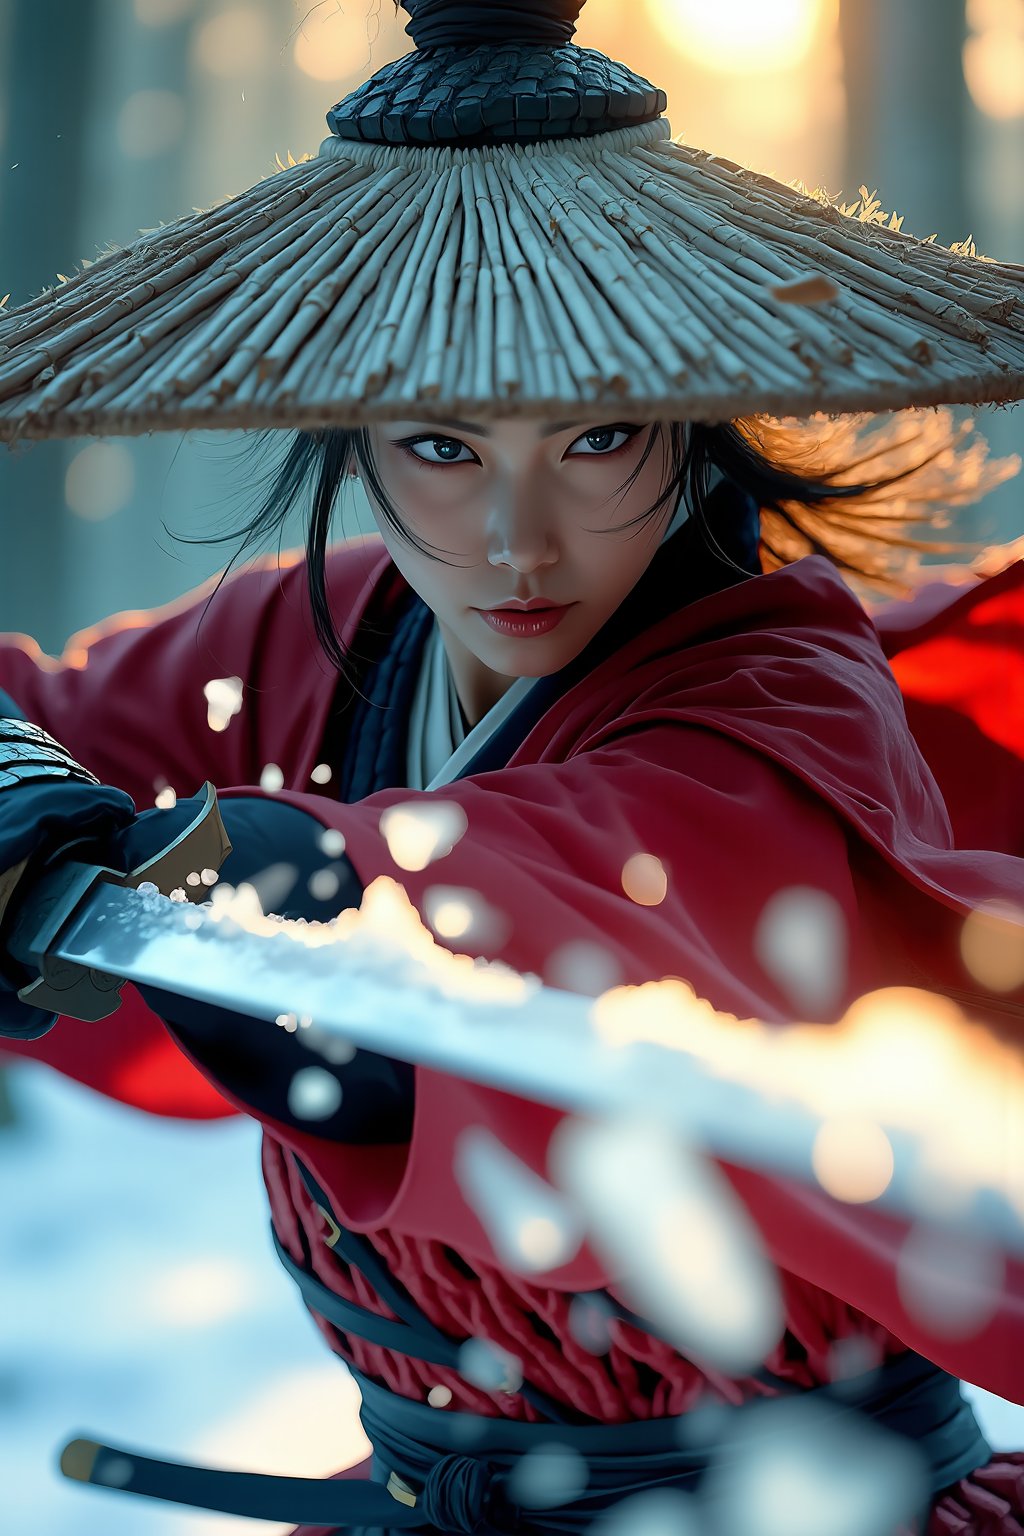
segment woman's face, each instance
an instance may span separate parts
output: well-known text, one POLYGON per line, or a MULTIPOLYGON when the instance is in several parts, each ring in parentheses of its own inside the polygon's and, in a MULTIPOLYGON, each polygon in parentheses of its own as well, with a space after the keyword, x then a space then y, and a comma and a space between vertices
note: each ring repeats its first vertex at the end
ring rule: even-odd
POLYGON ((659 431, 648 459, 630 487, 619 489, 639 462, 651 434, 650 424, 577 418, 573 421, 501 419, 487 424, 409 419, 372 428, 369 440, 382 485, 405 527, 442 558, 436 560, 412 547, 393 531, 367 487, 376 522, 396 566, 436 615, 463 711, 472 726, 517 678, 552 674, 574 659, 624 600, 652 559, 671 513, 668 505, 638 527, 620 528, 657 503, 669 478, 667 435, 659 431), (485 614, 516 599, 562 606, 557 624, 539 610, 526 628, 485 614))

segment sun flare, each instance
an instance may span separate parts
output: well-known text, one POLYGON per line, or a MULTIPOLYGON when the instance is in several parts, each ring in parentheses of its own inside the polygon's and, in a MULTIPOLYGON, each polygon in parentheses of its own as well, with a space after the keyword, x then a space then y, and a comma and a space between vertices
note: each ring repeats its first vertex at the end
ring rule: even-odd
POLYGON ((656 28, 668 42, 702 67, 727 74, 761 74, 797 66, 808 56, 823 23, 836 18, 836 0, 717 0, 710 6, 703 0, 646 0, 647 11, 656 28))

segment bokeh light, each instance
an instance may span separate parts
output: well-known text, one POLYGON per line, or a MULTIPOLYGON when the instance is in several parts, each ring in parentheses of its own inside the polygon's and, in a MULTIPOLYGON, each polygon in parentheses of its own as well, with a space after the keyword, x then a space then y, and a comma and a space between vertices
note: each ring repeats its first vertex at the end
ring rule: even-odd
POLYGON ((188 1328, 209 1326, 245 1312, 254 1304, 257 1294, 251 1278, 240 1263, 232 1259, 210 1257, 195 1259, 176 1266, 154 1282, 147 1298, 147 1311, 152 1322, 158 1325, 188 1328))
POLYGON ((961 933, 961 954, 965 967, 982 986, 996 993, 1009 993, 1024 985, 1024 910, 1009 903, 989 902, 974 909, 965 920, 961 933))
POLYGON ((407 16, 402 11, 396 16, 391 5, 368 4, 363 0, 361 4, 314 9, 304 16, 295 36, 293 47, 294 62, 301 72, 316 81, 341 82, 367 77, 385 64, 412 49, 411 39, 403 32, 407 16))
POLYGON ((301 1120, 314 1121, 326 1119, 335 1113, 342 1101, 342 1086, 333 1074, 318 1066, 307 1066, 295 1072, 288 1087, 287 1102, 291 1114, 301 1120))
POLYGON ((141 24, 154 27, 161 27, 175 24, 189 16, 195 9, 196 0, 133 0, 133 8, 135 19, 141 24))
POLYGON ((820 1184, 833 1197, 848 1203, 863 1203, 879 1198, 890 1185, 894 1170, 894 1156, 890 1141, 880 1126, 867 1119, 850 1116, 826 1120, 816 1134, 812 1151, 812 1166, 820 1184))
POLYGON ((778 1276, 766 1258, 748 1213, 722 1172, 663 1126, 624 1115, 593 1121, 566 1116, 555 1130, 548 1148, 548 1166, 557 1184, 585 1219, 587 1240, 631 1308, 654 1323, 660 1335, 698 1363, 741 1375, 760 1364, 777 1343, 784 1326, 778 1276))
POLYGON ((836 0, 774 0, 770 5, 763 0, 717 0, 711 5, 705 0, 646 0, 647 14, 666 41, 701 67, 727 74, 763 74, 800 65, 808 55, 824 22, 836 20, 836 0))
POLYGON ((508 1491, 512 1501, 525 1508, 541 1510, 556 1507, 578 1500, 587 1488, 589 1477, 588 1465, 582 1455, 574 1448, 553 1440, 533 1447, 519 1457, 508 1476, 508 1491))
POLYGON ((658 857, 644 853, 637 853, 629 858, 623 867, 621 879, 624 892, 636 904, 646 906, 657 906, 664 900, 667 893, 667 875, 658 857))
POLYGON ((453 1167, 464 1198, 479 1218, 495 1250, 505 1264, 519 1274, 550 1270, 564 1264, 577 1252, 583 1236, 579 1218, 565 1198, 523 1162, 484 1126, 470 1126, 458 1136, 453 1167))
POLYGON ((963 52, 963 68, 968 89, 976 106, 987 115, 997 120, 1008 120, 1024 116, 1024 0, 968 0, 967 19, 972 33, 965 41, 963 52))
POLYGON ((890 1536, 916 1520, 927 1491, 927 1464, 916 1444, 826 1402, 783 1398, 748 1405, 725 1430, 713 1455, 711 1471, 701 1486, 702 1506, 711 1530, 754 1536, 890 1536))
POLYGON ((239 676, 211 679, 205 684, 203 690, 207 703, 207 714, 209 729, 218 733, 224 731, 232 718, 242 709, 243 681, 239 676))
POLYGON ((827 892, 808 886, 793 886, 777 891, 764 906, 755 928, 754 947, 759 963, 787 993, 795 1008, 806 1018, 823 1019, 830 1017, 841 1000, 846 987, 847 939, 845 918, 839 903, 827 892))
POLYGON ((572 940, 557 947, 550 955, 544 967, 543 978, 547 985, 596 998, 623 981, 621 967, 605 947, 586 940, 572 940))
POLYGON ((89 444, 77 452, 69 463, 65 477, 65 500, 69 509, 79 517, 89 521, 101 521, 120 511, 128 502, 133 494, 135 482, 134 464, 130 452, 121 445, 97 442, 89 444))
POLYGON ((236 79, 264 70, 270 59, 272 44, 267 18, 260 12, 247 5, 236 5, 208 18, 196 32, 194 42, 194 57, 197 64, 210 74, 221 78, 236 79))
POLYGON ((151 159, 174 148, 183 136, 186 122, 186 110, 183 96, 168 90, 138 90, 126 99, 118 115, 117 136, 120 149, 127 158, 139 160, 151 159))
POLYGON ((904 1239, 897 1263, 897 1286, 906 1311, 936 1336, 953 1339, 968 1338, 985 1329, 998 1307, 1005 1278, 1005 1259, 999 1250, 980 1236, 966 1240, 962 1229, 924 1221, 915 1224, 904 1239))
POLYGON ((400 868, 411 871, 422 870, 433 861, 448 854, 467 830, 467 817, 459 803, 440 800, 426 802, 414 802, 387 808, 380 817, 380 830, 387 844, 390 856, 400 868))

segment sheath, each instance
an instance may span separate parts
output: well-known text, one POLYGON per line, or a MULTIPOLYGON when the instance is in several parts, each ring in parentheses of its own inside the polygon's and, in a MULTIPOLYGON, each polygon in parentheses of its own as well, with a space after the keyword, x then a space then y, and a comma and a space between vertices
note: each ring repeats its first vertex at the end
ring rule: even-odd
MULTIPOLYGON (((503 1270, 463 1204, 457 1221, 450 1169, 451 1126, 483 1118, 522 1159, 540 1167, 554 1113, 363 1052, 337 1071, 356 1115, 313 1134, 287 1110, 290 1036, 267 1030, 264 1061, 245 1059, 231 1016, 155 995, 131 995, 85 1063, 71 1040, 73 1020, 24 1050, 134 1103, 157 1091, 135 1048, 116 1065, 124 1028, 158 1016, 180 1052, 177 1080, 151 1108, 200 1116, 232 1109, 257 1115, 264 1127, 263 1165, 278 1252, 330 1347, 357 1375, 373 1459, 311 1492, 236 1473, 211 1506, 301 1521, 303 1536, 339 1529, 380 1536, 392 1531, 580 1530, 628 1488, 699 1486, 714 1446, 685 1444, 679 1429, 710 1401, 737 1413, 767 1395, 819 1393, 910 1437, 922 1455, 929 1488, 918 1526, 928 1534, 1024 1530, 1024 1453, 992 1454, 958 1388, 961 1374, 1008 1396, 1020 1396, 1024 1319, 1017 1269, 987 1332, 961 1349, 912 1322, 893 1299, 893 1218, 861 1211, 856 1232, 822 1197, 729 1168, 782 1269, 787 1327, 761 1370, 739 1381, 697 1368, 627 1306, 588 1249, 542 1281, 503 1270), (584 1493, 535 1519, 510 1502, 505 1477, 519 1454, 553 1440, 578 1452, 588 1468, 584 1493), (523 1363, 524 1380, 485 1388, 459 1373, 460 1345, 481 1336, 523 1363), (582 1299, 608 1319, 609 1346, 602 1354, 582 1347, 570 1316, 582 1299), (449 1393, 444 1408, 427 1401, 435 1386, 449 1393)), ((232 744, 238 757, 217 783, 252 785, 261 761, 280 761, 290 787, 267 816, 311 809, 310 770, 326 765, 352 857, 343 899, 352 901, 374 867, 350 810, 399 802, 410 787, 408 725, 432 629, 431 613, 381 561, 373 546, 347 549, 349 564, 365 556, 349 650, 361 663, 357 688, 336 685, 325 710, 304 710, 301 696, 274 732, 253 712, 232 744)), ((577 662, 517 693, 501 719, 445 782, 512 792, 511 774, 554 714, 563 734, 551 757, 570 760, 571 701, 602 668, 623 667, 640 702, 652 685, 638 644, 684 609, 694 612, 692 724, 713 719, 706 646, 725 643, 736 676, 748 665, 729 614, 769 585, 785 610, 794 589, 757 573, 756 508, 726 483, 714 492, 720 555, 708 551, 688 523, 667 542, 641 584, 577 662)), ((74 669, 49 670, 21 644, 4 651, 0 681, 18 703, 100 775, 137 791, 153 766, 108 768, 96 739, 90 755, 75 741, 63 692, 74 669)), ((916 839, 950 851, 950 826, 934 780, 907 735, 903 744, 914 775, 897 786, 916 839)), ((166 666, 196 639, 176 610, 136 635, 135 662, 152 643, 166 666)), ((154 1464, 149 1493, 203 1504, 200 1471, 154 1464)), ((891 979, 893 958, 868 940, 850 955, 850 990, 864 990, 865 977, 891 979)), ((851 917, 871 893, 880 916, 888 898, 876 864, 863 852, 859 884, 847 895, 851 917)), ((701 776, 742 794, 707 730, 701 776)), ((1009 848, 979 863, 1009 891, 1022 877, 1009 848)), ((820 858, 835 836, 831 814, 813 821, 806 857, 820 858)), ((813 558, 799 575, 840 603, 841 585, 813 558)), ((584 730, 596 736, 619 721, 590 693, 584 730)), ((273 652, 284 617, 278 608, 261 612, 261 652, 273 652)), ((785 1016, 786 1004, 757 977, 759 1016, 785 1016)), ((742 732, 751 779, 758 725, 749 702, 742 732)), ((783 759, 787 718, 773 718, 774 762, 783 759)), ((636 942, 634 980, 657 971, 636 942)), ((750 994, 722 990, 715 1006, 740 1008, 750 994)), ((584 941, 602 927, 585 921, 566 938, 584 941)), ((819 788, 828 780, 823 764, 801 765, 819 788)), ((780 872, 779 884, 798 883, 796 861, 780 872)), ((992 595, 1020 592, 1021 572, 992 595)), ((1005 735, 1000 750, 1019 766, 1019 754, 1005 735)), ((235 650, 219 658, 245 677, 235 650)), ((750 962, 724 957, 741 979, 750 962)), ((917 878, 936 871, 917 853, 917 878)), ((978 859, 958 875, 969 887, 978 859)), ((242 846, 232 858, 259 858, 242 846)))

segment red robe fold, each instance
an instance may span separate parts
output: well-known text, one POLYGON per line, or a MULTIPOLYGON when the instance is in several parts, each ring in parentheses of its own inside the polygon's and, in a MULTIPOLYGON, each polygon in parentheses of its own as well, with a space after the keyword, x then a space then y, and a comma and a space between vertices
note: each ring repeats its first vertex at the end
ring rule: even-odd
MULTIPOLYGON (((492 956, 544 977, 562 944, 597 942, 627 983, 681 975, 720 1010, 777 1021, 792 1015, 791 999, 755 958, 752 932, 765 903, 781 888, 806 884, 828 892, 847 918, 850 963, 836 1012, 865 990, 901 981, 962 994, 1023 1043, 1022 996, 986 998, 959 962, 958 928, 974 904, 996 897, 1024 906, 1020 832, 1024 712, 1008 719, 997 697, 1002 675, 1009 705, 1024 666, 1024 563, 955 597, 951 609, 916 628, 907 609, 885 639, 828 562, 815 556, 689 605, 627 644, 551 707, 502 770, 460 780, 441 792, 466 810, 469 830, 447 857, 418 874, 394 866, 378 824, 383 808, 420 797, 400 788, 345 806, 313 781, 337 681, 314 646, 302 567, 252 569, 227 582, 208 607, 192 598, 150 615, 121 618, 69 643, 70 662, 51 663, 19 636, 0 647, 0 686, 94 772, 148 806, 163 783, 190 795, 209 777, 223 794, 252 793, 267 762, 284 772, 284 798, 341 832, 363 885, 382 873, 401 880, 419 910, 431 884, 473 887, 510 919, 508 940, 492 956), (667 872, 668 894, 658 907, 635 906, 621 891, 622 865, 638 851, 657 855, 667 872), (978 784, 958 764, 963 719, 975 728, 1007 788, 978 807, 978 784), (246 681, 243 709, 221 733, 209 729, 203 684, 233 674, 246 681), (977 828, 979 846, 956 848, 953 829, 977 828), (931 772, 908 728, 905 709, 930 752, 931 772)), ((467 1124, 485 1125, 540 1176, 559 1112, 419 1067, 411 1145, 353 1148, 266 1122, 264 1170, 281 1238, 299 1257, 298 1223, 306 1227, 321 1274, 344 1295, 366 1301, 323 1252, 321 1222, 290 1170, 282 1149, 298 1149, 330 1195, 340 1220, 371 1237, 440 1326, 458 1328, 460 1278, 446 1257, 453 1250, 485 1277, 487 1296, 516 1296, 564 1336, 562 1310, 571 1293, 613 1282, 588 1246, 539 1282, 505 1274, 451 1171, 454 1139, 467 1124)), ((850 1331, 870 1334, 889 1352, 908 1344, 955 1374, 1017 1401, 1024 1399, 1024 1264, 1008 1259, 1006 1286, 982 1332, 967 1339, 943 1336, 906 1310, 895 1276, 906 1224, 869 1207, 841 1205, 817 1189, 725 1165, 786 1279, 789 1331, 769 1365, 806 1383, 826 1379, 828 1344, 850 1331)), ((42 1041, 19 1048, 120 1099, 160 1113, 205 1118, 232 1108, 187 1062, 130 987, 122 1010, 98 1026, 63 1020, 42 1041)), ((621 1343, 622 1392, 575 1363, 537 1337, 531 1355, 534 1380, 611 1418, 681 1411, 695 1378, 661 1352, 656 1368, 679 1379, 654 1395, 637 1383, 643 1340, 621 1343)), ((344 544, 329 559, 330 597, 351 642, 373 594, 392 612, 405 585, 376 538, 344 544)), ((522 1411, 441 1371, 356 1345, 348 1358, 407 1392, 445 1381, 481 1412, 522 1411)))

